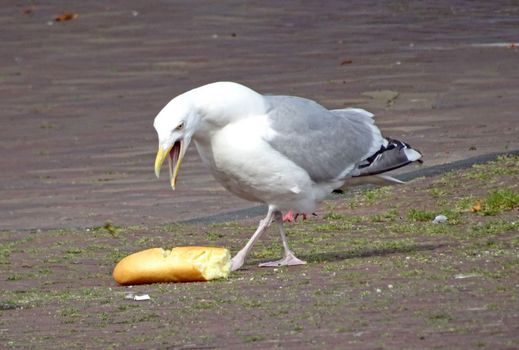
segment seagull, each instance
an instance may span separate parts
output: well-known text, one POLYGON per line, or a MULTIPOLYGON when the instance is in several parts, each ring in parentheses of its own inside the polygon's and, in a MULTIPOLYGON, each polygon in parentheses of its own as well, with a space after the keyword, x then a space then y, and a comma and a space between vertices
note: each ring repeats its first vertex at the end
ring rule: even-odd
POLYGON ((422 154, 404 142, 384 137, 374 123, 373 114, 362 109, 352 108, 329 110, 312 100, 293 96, 263 95, 243 85, 232 82, 215 82, 188 91, 172 99, 155 117, 154 124, 159 143, 155 163, 155 173, 158 179, 163 162, 168 158, 171 188, 175 189, 181 163, 190 144, 194 143, 202 161, 208 168, 217 181, 230 192, 243 199, 268 205, 268 212, 246 245, 232 258, 230 270, 234 271, 242 267, 253 246, 273 222, 278 225, 284 252, 282 259, 259 264, 265 266, 299 265, 307 263, 296 257, 293 251, 289 248, 283 225, 283 213, 313 213, 318 204, 334 191, 354 182, 401 183, 400 181, 383 173, 421 160, 422 154))

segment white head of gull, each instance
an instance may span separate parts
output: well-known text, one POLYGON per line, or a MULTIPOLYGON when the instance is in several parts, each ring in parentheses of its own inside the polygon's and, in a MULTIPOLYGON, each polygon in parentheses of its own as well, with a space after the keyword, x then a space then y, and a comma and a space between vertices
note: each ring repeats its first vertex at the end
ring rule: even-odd
POLYGON ((282 222, 293 218, 293 213, 312 213, 320 202, 334 190, 343 187, 347 181, 358 180, 365 182, 401 182, 382 173, 420 160, 422 154, 403 142, 383 137, 379 129, 374 125, 373 114, 361 109, 352 108, 329 110, 311 100, 290 96, 272 96, 262 95, 245 86, 230 82, 216 82, 189 91, 171 100, 154 119, 154 126, 158 135, 159 145, 155 163, 155 172, 158 178, 163 161, 168 157, 171 187, 175 189, 179 170, 187 148, 193 140, 202 160, 208 167, 214 176, 227 190, 244 199, 267 204, 268 212, 249 241, 232 259, 232 270, 239 269, 257 240, 274 221, 278 224, 284 249, 284 256, 281 260, 260 264, 260 266, 276 266, 305 264, 289 249, 282 222))

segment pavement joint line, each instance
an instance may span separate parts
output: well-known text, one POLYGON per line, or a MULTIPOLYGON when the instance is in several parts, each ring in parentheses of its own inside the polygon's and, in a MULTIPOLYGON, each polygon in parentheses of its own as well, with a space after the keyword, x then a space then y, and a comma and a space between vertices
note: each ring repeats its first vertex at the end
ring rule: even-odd
MULTIPOLYGON (((451 171, 465 169, 477 164, 485 163, 496 159, 500 156, 513 155, 519 155, 519 149, 505 152, 498 152, 480 155, 448 163, 435 165, 430 167, 426 167, 413 171, 393 176, 398 179, 406 182, 421 177, 429 177, 439 175, 451 171)), ((253 218, 266 215, 267 205, 259 205, 247 208, 221 213, 179 221, 178 224, 214 224, 245 219, 253 218)), ((365 184, 351 188, 348 192, 354 191, 365 184)), ((328 197, 333 200, 335 197, 328 197)), ((338 195, 335 200, 340 198, 338 195)))

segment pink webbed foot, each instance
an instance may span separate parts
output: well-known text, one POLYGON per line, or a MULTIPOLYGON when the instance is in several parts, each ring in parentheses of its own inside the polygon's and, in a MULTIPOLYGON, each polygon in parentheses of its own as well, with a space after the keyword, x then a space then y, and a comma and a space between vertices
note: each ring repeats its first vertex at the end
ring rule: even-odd
MULTIPOLYGON (((302 218, 302 220, 306 220, 308 216, 308 214, 306 213, 296 213, 294 216, 294 212, 291 210, 289 210, 283 217, 283 222, 296 222, 299 216, 303 217, 302 218)), ((317 216, 317 214, 316 213, 312 213, 313 216, 317 216)))
POLYGON ((305 213, 297 213, 294 218, 294 220, 295 222, 300 215, 302 218, 302 220, 306 220, 307 218, 307 214, 305 213))
POLYGON ((290 266, 301 265, 306 264, 306 261, 301 260, 294 255, 293 252, 290 251, 284 258, 276 261, 267 262, 259 264, 258 266, 261 267, 273 267, 286 266, 290 266))
POLYGON ((295 220, 297 216, 294 216, 294 212, 291 210, 290 210, 284 215, 283 216, 283 222, 291 222, 295 220))

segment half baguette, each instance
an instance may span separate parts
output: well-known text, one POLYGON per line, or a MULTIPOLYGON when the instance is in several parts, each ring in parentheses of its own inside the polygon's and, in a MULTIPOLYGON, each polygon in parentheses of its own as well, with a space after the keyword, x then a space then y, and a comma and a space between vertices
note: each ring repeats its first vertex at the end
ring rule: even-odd
POLYGON ((206 281, 218 278, 224 278, 228 277, 231 267, 230 253, 228 249, 217 247, 185 246, 187 247, 176 247, 170 250, 159 248, 152 248, 137 252, 122 259, 116 266, 113 272, 113 276, 116 282, 122 285, 126 285, 145 284, 163 282, 187 282, 206 281))

